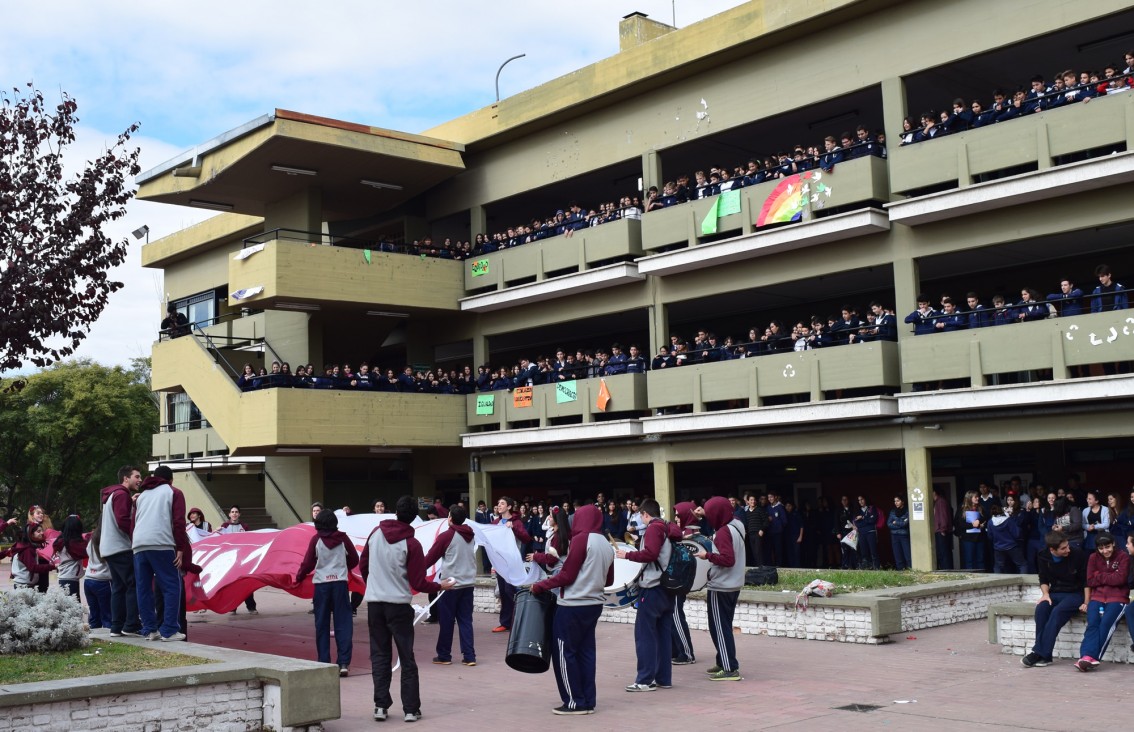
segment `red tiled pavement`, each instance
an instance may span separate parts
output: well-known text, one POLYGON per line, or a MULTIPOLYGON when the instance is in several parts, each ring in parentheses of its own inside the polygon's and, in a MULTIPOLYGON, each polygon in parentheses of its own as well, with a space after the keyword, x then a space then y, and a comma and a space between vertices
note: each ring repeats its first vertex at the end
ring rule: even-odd
MULTIPOLYGON (((518 724, 543 730, 601 726, 608 729, 797 729, 802 722, 840 730, 987 730, 1004 729, 1071 730, 1118 723, 1134 694, 1130 667, 1105 663, 1099 671, 1084 675, 1065 660, 1043 669, 1024 669, 1016 657, 1004 655, 987 643, 987 627, 983 620, 913 633, 882 647, 737 635, 738 656, 744 678, 741 682, 710 682, 704 672, 712 662, 712 646, 706 632, 693 632, 698 664, 674 668, 674 688, 643 695, 623 691, 634 676, 632 625, 604 623, 598 625, 598 714, 586 717, 555 717, 549 711, 560 704, 552 674, 528 675, 508 669, 503 660, 508 635, 490 633, 497 617, 480 613, 474 616, 478 666, 432 666, 437 626, 418 626, 415 651, 420 666, 424 719, 418 725, 472 732, 518 724), (880 705, 880 709, 865 713, 836 710, 840 706, 856 704, 880 705)), ((309 604, 276 589, 257 591, 260 615, 249 616, 242 607, 236 616, 190 615, 190 639, 196 643, 314 659, 314 643, 309 604)), ((331 732, 375 729, 367 637, 363 607, 356 622, 351 676, 341 680, 342 718, 325 724, 331 732)), ((402 725, 395 672, 393 714, 387 724, 402 725)))

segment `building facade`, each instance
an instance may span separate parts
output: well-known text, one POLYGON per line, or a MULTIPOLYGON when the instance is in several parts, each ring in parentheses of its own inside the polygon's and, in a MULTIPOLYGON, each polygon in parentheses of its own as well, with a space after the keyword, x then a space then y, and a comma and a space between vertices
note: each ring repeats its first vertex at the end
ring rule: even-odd
POLYGON ((254 505, 279 526, 307 519, 311 500, 369 510, 371 501, 404 493, 476 501, 506 494, 551 501, 654 494, 667 507, 681 499, 772 490, 813 508, 860 494, 885 511, 900 494, 911 504, 915 567, 933 566, 933 488, 941 488, 952 504, 982 481, 1061 488, 1069 481, 1130 497, 1134 429, 1134 312, 1090 305, 1102 263, 1119 283, 1134 277, 1134 215, 1122 186, 1134 180, 1134 90, 1073 102, 1045 89, 1043 109, 902 146, 904 118, 992 100, 1042 74, 1046 86, 1063 71, 1103 70, 1134 47, 1134 4, 1114 1, 1013 3, 823 0, 804 3, 752 2, 679 30, 634 14, 623 20, 619 54, 417 135, 277 110, 140 176, 140 198, 226 212, 145 247, 144 265, 162 269, 170 297, 195 323, 192 335, 154 343, 153 389, 163 393, 163 428, 153 441, 156 460, 184 460, 182 482, 218 507, 233 502, 254 505), (648 363, 674 337, 692 343, 699 330, 749 343, 749 358, 702 359, 697 344, 681 367, 533 385, 531 390, 461 394, 306 388, 240 389, 242 365, 368 363, 385 371, 495 369, 568 352, 635 346, 648 363), (752 185, 463 259, 430 256, 421 249, 501 233, 580 205, 584 212, 717 167, 732 168, 836 139, 861 127, 873 143, 884 132, 886 153, 829 157, 796 179, 752 177, 752 185), (946 294, 966 313, 969 292, 1009 324, 968 329, 933 319, 924 335, 905 322, 923 292, 936 310, 946 294), (803 351, 764 339, 769 323, 810 325, 813 317, 837 326, 828 345, 803 351), (854 343, 837 327, 843 309, 864 322, 872 302, 897 316, 892 340, 856 326, 854 343), (1030 288, 1045 301, 1066 279, 1085 294, 1043 306, 991 309, 994 294, 1017 306, 1030 288))

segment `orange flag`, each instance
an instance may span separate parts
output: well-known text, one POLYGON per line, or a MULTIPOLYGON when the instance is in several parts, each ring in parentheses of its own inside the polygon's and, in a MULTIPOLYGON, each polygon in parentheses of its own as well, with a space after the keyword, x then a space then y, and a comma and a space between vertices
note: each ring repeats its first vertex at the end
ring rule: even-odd
POLYGON ((604 379, 600 379, 600 387, 596 403, 597 408, 601 411, 606 411, 607 404, 611 401, 611 396, 604 379))

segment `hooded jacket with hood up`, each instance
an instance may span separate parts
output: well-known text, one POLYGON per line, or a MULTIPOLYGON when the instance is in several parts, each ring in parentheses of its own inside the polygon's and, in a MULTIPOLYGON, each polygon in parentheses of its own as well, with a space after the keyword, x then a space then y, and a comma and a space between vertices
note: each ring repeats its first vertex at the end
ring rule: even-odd
POLYGON ((708 553, 707 559, 714 566, 710 569, 707 590, 728 592, 737 591, 744 585, 746 557, 745 552, 745 526, 735 518, 728 500, 722 497, 714 497, 705 502, 704 510, 707 518, 714 529, 713 541, 714 551, 708 553))
POLYGON ((348 581, 350 569, 358 566, 360 560, 356 549, 345 533, 337 529, 316 528, 316 534, 311 540, 296 575, 296 582, 300 583, 314 571, 313 583, 322 583, 338 581, 348 581))
POLYGON ((603 519, 600 510, 592 505, 585 505, 576 510, 571 528, 571 538, 567 554, 558 573, 532 585, 532 593, 537 594, 556 588, 560 588, 558 604, 569 607, 576 606, 601 605, 604 601, 604 588, 613 583, 614 549, 602 534, 603 519))

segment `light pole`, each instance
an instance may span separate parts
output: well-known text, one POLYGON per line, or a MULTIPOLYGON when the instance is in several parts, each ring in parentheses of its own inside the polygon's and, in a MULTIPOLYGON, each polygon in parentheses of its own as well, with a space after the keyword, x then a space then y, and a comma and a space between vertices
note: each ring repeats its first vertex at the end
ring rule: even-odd
POLYGON ((519 54, 508 59, 502 63, 497 72, 495 81, 496 101, 500 102, 499 81, 500 73, 506 65, 512 61, 525 57, 527 54, 519 54))

